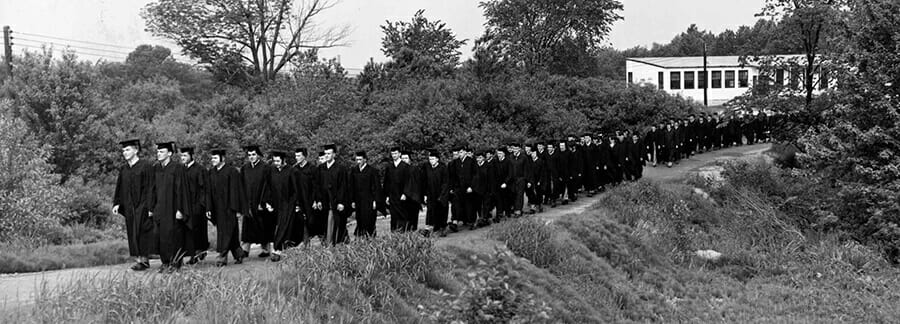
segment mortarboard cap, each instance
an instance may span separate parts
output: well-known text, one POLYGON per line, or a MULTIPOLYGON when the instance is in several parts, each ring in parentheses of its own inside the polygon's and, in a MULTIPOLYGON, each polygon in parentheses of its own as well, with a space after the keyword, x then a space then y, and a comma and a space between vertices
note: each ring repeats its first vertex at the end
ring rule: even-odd
POLYGON ((305 156, 309 155, 307 154, 308 152, 306 148, 296 148, 295 151, 295 153, 301 153, 305 156))
POLYGON ((281 159, 285 159, 287 156, 287 152, 286 152, 282 150, 274 150, 270 153, 272 157, 280 157, 281 159))
POLYGON ((138 149, 140 148, 140 140, 136 138, 131 138, 119 142, 119 143, 122 147, 131 146, 132 146, 138 149))
POLYGON ((226 155, 226 151, 225 149, 217 148, 216 149, 212 149, 210 154, 212 155, 216 155, 222 157, 223 157, 226 155))
POLYGON ((181 147, 179 150, 180 153, 187 153, 191 155, 193 155, 195 151, 196 150, 192 147, 181 147))
POLYGON ((433 149, 428 151, 428 155, 429 157, 433 157, 440 158, 440 153, 436 150, 433 149))
POLYGON ((364 151, 357 151, 354 156, 364 158, 362 159, 367 159, 367 153, 364 151))
POLYGON ((170 152, 175 152, 175 142, 171 141, 167 141, 169 142, 161 142, 157 143, 157 149, 166 149, 170 152))
POLYGON ((261 150, 259 145, 255 144, 250 144, 243 146, 243 147, 246 152, 255 152, 258 154, 262 154, 261 150))
POLYGON ((322 146, 322 149, 323 151, 328 150, 337 151, 337 146, 334 144, 326 144, 322 146))

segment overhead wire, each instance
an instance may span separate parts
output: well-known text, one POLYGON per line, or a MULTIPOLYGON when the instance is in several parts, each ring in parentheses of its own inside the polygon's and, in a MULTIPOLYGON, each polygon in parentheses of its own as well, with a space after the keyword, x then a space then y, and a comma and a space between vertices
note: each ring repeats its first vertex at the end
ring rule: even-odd
MULTIPOLYGON (((81 44, 88 44, 96 46, 133 50, 133 48, 105 43, 78 40, 32 33, 14 31, 12 35, 21 35, 30 36, 30 38, 13 37, 13 44, 16 40, 44 45, 48 44, 50 45, 76 49, 76 53, 87 55, 98 56, 122 60, 125 60, 130 53, 117 50, 93 47, 89 47, 81 44), (50 41, 31 38, 43 38, 56 40, 60 41, 50 41), (72 44, 66 42, 75 42, 80 44, 72 44)), ((193 65, 194 63, 176 58, 172 55, 172 59, 176 62, 184 64, 193 65)), ((21 46, 31 45, 30 48, 40 48, 32 44, 26 43, 21 46)))
POLYGON ((30 33, 14 31, 14 34, 18 34, 40 38, 45 38, 71 42, 87 44, 101 46, 111 47, 130 50, 134 48, 123 46, 97 42, 85 41, 77 40, 59 37, 30 33))
MULTIPOLYGON (((61 53, 67 53, 64 49, 44 47, 26 44, 16 44, 13 46, 18 46, 32 49, 41 50, 53 51, 57 51, 61 53)), ((86 52, 75 52, 80 55, 90 56, 94 56, 107 58, 121 60, 125 60, 125 57, 107 55, 103 54, 90 53, 86 52)))

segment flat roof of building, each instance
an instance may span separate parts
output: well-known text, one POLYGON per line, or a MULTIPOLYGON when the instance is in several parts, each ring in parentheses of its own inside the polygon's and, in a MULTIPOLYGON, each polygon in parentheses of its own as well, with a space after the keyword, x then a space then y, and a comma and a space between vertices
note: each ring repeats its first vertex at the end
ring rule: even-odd
MULTIPOLYGON (((626 58, 626 60, 650 65, 668 69, 689 68, 703 68, 703 56, 691 56, 689 57, 642 57, 626 58)), ((746 64, 741 62, 741 56, 707 56, 707 68, 737 67, 745 67, 749 66, 756 67, 758 64, 753 63, 749 56, 746 64)), ((780 57, 790 57, 799 55, 776 55, 780 57)))

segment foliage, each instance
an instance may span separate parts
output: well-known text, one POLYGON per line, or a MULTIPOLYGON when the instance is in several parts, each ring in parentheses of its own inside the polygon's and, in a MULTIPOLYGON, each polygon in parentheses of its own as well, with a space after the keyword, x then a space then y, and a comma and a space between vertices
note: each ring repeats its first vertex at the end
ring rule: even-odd
POLYGON ((423 15, 425 10, 418 10, 410 22, 395 22, 387 21, 381 28, 384 34, 382 41, 382 52, 391 60, 385 67, 391 72, 423 77, 438 77, 453 73, 459 63, 460 47, 465 45, 466 40, 458 40, 451 30, 441 20, 430 21, 423 15))
POLYGON ((103 237, 101 242, 88 243, 84 244, 56 245, 35 248, 34 246, 23 246, 16 244, 0 244, 0 273, 19 273, 66 269, 118 264, 125 262, 130 259, 126 240, 113 240, 107 237, 103 237))
MULTIPOLYGON (((623 7, 621 3, 615 0, 565 1, 525 0, 490 0, 479 3, 484 10, 486 19, 486 30, 476 50, 498 54, 500 59, 509 61, 512 66, 520 66, 529 72, 543 71, 552 63, 565 65, 564 61, 554 61, 553 53, 568 46, 570 50, 583 53, 587 53, 596 48, 608 33, 613 23, 623 18, 618 13, 623 7)), ((563 60, 567 57, 555 57, 563 60)))
POLYGON ((297 4, 290 0, 270 0, 250 2, 226 0, 193 1, 161 0, 149 4, 142 10, 142 17, 147 21, 147 30, 157 36, 161 36, 172 40, 183 49, 184 53, 219 70, 229 70, 236 73, 245 71, 258 81, 266 82, 274 80, 279 72, 307 49, 340 46, 348 35, 348 27, 322 28, 317 21, 323 12, 333 7, 336 3, 329 0, 302 0, 297 4), (239 67, 245 64, 250 68, 245 70, 239 67))
POLYGON ((68 196, 72 194, 68 189, 59 185, 59 175, 52 173, 52 165, 48 163, 49 152, 48 147, 42 146, 28 130, 24 122, 12 116, 10 101, 0 101, 0 162, 4 167, 0 169, 0 242, 16 241, 25 244, 38 244, 62 240, 62 220, 68 218, 70 212, 67 208, 68 196))

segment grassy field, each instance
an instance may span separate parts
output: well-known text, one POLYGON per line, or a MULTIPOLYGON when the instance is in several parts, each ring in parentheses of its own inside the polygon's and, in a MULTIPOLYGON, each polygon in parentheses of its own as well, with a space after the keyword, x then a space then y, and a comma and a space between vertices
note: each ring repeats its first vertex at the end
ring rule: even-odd
POLYGON ((528 217, 495 225, 487 236, 505 243, 493 253, 475 252, 454 246, 435 248, 431 239, 414 236, 393 235, 332 248, 315 247, 290 251, 288 258, 268 272, 229 274, 188 270, 176 275, 89 277, 61 287, 43 290, 34 307, 26 312, 6 316, 5 320, 23 322, 183 322, 298 323, 459 323, 748 322, 838 322, 897 323, 900 316, 900 272, 869 247, 839 238, 839 233, 819 231, 803 219, 803 192, 813 192, 804 182, 762 162, 725 167, 726 184, 694 179, 687 184, 665 184, 643 181, 614 188, 584 213, 567 215, 553 222, 528 217), (717 261, 697 257, 696 250, 714 250, 723 254, 717 261))

